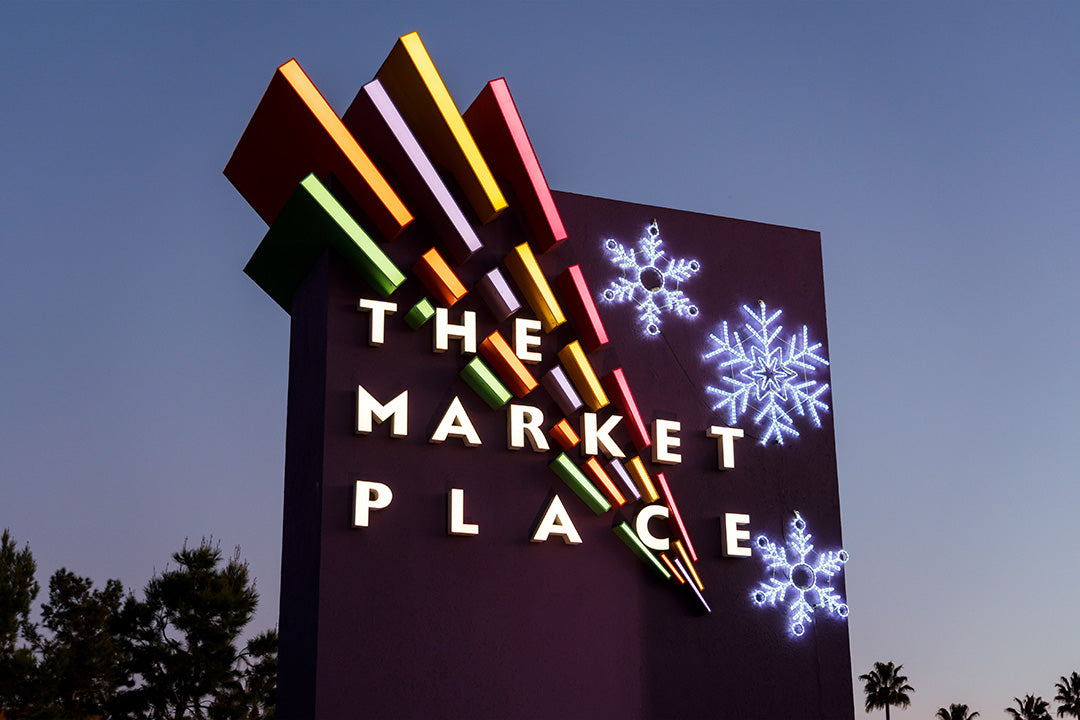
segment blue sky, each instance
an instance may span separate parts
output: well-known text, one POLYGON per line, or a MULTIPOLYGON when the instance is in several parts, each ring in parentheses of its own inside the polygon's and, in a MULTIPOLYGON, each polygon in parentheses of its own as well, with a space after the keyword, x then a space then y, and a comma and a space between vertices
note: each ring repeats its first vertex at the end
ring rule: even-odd
POLYGON ((818 230, 822 233, 845 546, 854 675, 881 658, 903 663, 917 692, 903 717, 930 717, 939 706, 962 701, 993 718, 1018 694, 1052 695, 1053 680, 1080 667, 1080 624, 1076 619, 1080 444, 1073 435, 1080 336, 1072 326, 1080 301, 1079 7, 1065 3, 788 3, 616 4, 556 2, 467 4, 5 4, 0 9, 0 154, 6 170, 0 194, 0 523, 32 546, 43 582, 58 567, 139 588, 183 541, 213 534, 227 549, 240 544, 264 595, 256 626, 276 622, 289 319, 240 272, 266 228, 220 173, 276 66, 295 56, 339 113, 377 69, 398 35, 418 30, 460 106, 491 78, 506 76, 551 185, 557 189, 818 230))

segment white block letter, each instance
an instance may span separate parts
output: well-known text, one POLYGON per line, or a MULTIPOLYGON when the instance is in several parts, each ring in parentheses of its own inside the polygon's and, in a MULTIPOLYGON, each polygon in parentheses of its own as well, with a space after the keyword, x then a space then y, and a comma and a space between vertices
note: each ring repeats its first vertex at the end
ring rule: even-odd
POLYGON ((448 506, 448 534, 460 536, 473 535, 478 535, 478 525, 464 522, 464 490, 455 488, 450 490, 448 506))
POLYGON ((750 521, 750 516, 745 514, 725 513, 724 518, 723 549, 723 555, 727 557, 750 557, 752 553, 751 548, 738 545, 741 540, 750 540, 750 532, 746 530, 739 530, 739 526, 748 525, 750 521))
POLYGON ((681 462, 681 454, 673 451, 680 447, 681 439, 672 434, 680 431, 681 423, 676 421, 657 419, 653 423, 653 462, 665 464, 676 464, 681 462))
POLYGON ((357 311, 371 310, 369 329, 369 345, 376 346, 383 344, 385 337, 385 317, 398 309, 396 303, 371 299, 361 298, 357 304, 357 311))
POLYGON ((508 449, 523 449, 527 440, 533 451, 542 452, 549 450, 549 444, 541 428, 544 418, 542 411, 538 408, 531 406, 513 404, 509 406, 508 421, 508 449))
POLYGON ((621 458, 626 457, 617 444, 611 439, 609 434, 622 419, 622 416, 612 415, 598 428, 597 414, 585 411, 582 415, 581 430, 583 445, 583 450, 586 455, 597 455, 601 449, 608 457, 621 458))
POLYGON ((707 436, 711 438, 720 438, 717 445, 718 455, 719 469, 735 469, 734 444, 733 440, 744 436, 744 432, 740 429, 721 426, 710 426, 707 431, 707 436))
POLYGON ((669 538, 658 538, 650 532, 648 523, 653 517, 669 518, 669 509, 663 505, 657 504, 645 506, 638 514, 635 520, 635 531, 645 546, 656 551, 664 552, 669 550, 670 542, 669 538))
POLYGON ((449 346, 449 339, 453 337, 461 340, 461 354, 476 354, 476 313, 472 311, 463 311, 462 325, 450 325, 448 317, 448 310, 444 308, 436 308, 433 344, 434 351, 439 353, 447 351, 449 346))
POLYGON ((460 437, 466 446, 473 447, 481 445, 481 441, 459 398, 455 396, 429 441, 433 443, 442 443, 449 437, 460 437))
POLYGON ((515 318, 513 328, 514 352, 517 357, 525 363, 534 364, 542 361, 541 353, 530 350, 530 348, 539 347, 541 343, 541 338, 538 333, 542 329, 541 321, 525 318, 515 318))
POLYGON ((371 510, 383 509, 391 503, 393 496, 391 489, 386 485, 382 483, 366 481, 355 481, 353 528, 365 527, 369 526, 369 514, 371 510))
POLYGON ((384 405, 379 403, 363 386, 357 386, 357 409, 356 434, 366 434, 372 431, 373 421, 380 424, 390 419, 390 437, 403 437, 407 436, 408 418, 408 390, 404 391, 388 403, 384 405))
POLYGON ((581 544, 581 538, 569 515, 566 511, 558 495, 554 495, 535 531, 530 542, 546 542, 550 535, 560 535, 565 544, 572 545, 581 544))

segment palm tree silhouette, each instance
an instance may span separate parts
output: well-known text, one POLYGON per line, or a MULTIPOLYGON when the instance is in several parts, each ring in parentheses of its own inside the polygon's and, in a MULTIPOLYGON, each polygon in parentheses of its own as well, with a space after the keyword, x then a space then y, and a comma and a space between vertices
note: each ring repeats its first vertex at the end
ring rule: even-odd
POLYGON ((1058 692, 1054 699, 1059 703, 1056 713, 1060 718, 1069 715, 1080 720, 1080 674, 1073 672, 1069 677, 1061 676, 1060 681, 1054 685, 1058 692))
POLYGON ((890 719, 890 706, 907 707, 911 704, 909 694, 915 691, 908 683, 908 678, 900 673, 903 665, 895 665, 891 661, 886 663, 875 662, 874 667, 869 673, 859 676, 860 680, 864 681, 864 691, 866 696, 865 709, 868 713, 874 709, 884 708, 886 715, 886 720, 890 719))
POLYGON ((939 708, 935 716, 935 720, 973 720, 981 714, 976 711, 970 713, 967 704, 950 704, 948 709, 943 708, 939 708))
POLYGON ((1017 708, 1005 708, 1006 713, 1015 720, 1052 720, 1049 710, 1049 703, 1040 697, 1028 694, 1022 699, 1013 697, 1017 708))

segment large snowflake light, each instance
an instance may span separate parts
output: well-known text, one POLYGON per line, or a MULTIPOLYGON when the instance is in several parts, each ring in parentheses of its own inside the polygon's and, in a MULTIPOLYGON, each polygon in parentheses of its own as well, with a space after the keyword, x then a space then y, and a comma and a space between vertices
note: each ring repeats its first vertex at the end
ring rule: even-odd
POLYGON ((639 322, 646 335, 655 336, 661 333, 661 314, 669 313, 684 317, 696 317, 699 311, 679 287, 680 282, 686 281, 701 269, 700 261, 669 258, 664 253, 658 223, 654 220, 647 228, 646 233, 639 241, 637 250, 627 247, 611 237, 603 242, 610 261, 624 271, 624 275, 611 282, 601 293, 602 300, 611 303, 634 303, 639 309, 639 322))
POLYGON ((745 305, 741 308, 748 317, 741 334, 739 329, 730 330, 726 320, 709 338, 712 347, 704 356, 705 360, 718 359, 722 386, 707 386, 706 391, 718 398, 712 409, 727 413, 728 424, 734 425, 742 415, 751 409, 754 424, 766 424, 760 442, 764 445, 771 439, 782 445, 786 437, 799 437, 794 416, 806 418, 816 427, 821 427, 819 412, 828 412, 830 406, 821 398, 829 387, 827 383, 819 383, 813 376, 819 368, 828 366, 828 361, 820 354, 821 342, 811 344, 807 327, 789 337, 781 337, 783 326, 776 323, 783 311, 779 310, 770 313, 764 301, 760 301, 757 312, 745 305))
POLYGON ((763 557, 772 576, 751 593, 751 599, 757 606, 786 604, 790 633, 802 637, 808 624, 812 622, 815 609, 821 608, 827 613, 846 619, 850 610, 832 585, 826 585, 850 558, 845 549, 815 553, 805 519, 796 511, 792 524, 792 536, 787 546, 777 545, 761 534, 755 541, 756 548, 763 557))

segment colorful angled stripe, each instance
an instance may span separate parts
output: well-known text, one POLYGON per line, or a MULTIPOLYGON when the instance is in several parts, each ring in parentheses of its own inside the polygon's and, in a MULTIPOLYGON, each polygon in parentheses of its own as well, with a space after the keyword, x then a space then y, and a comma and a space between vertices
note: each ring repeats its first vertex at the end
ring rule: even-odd
POLYGON ((638 452, 642 451, 651 445, 652 441, 648 430, 641 416, 622 369, 617 368, 604 377, 603 385, 612 398, 616 405, 628 418, 627 430, 638 452))
POLYGON ((549 434, 564 450, 568 451, 580 443, 580 439, 567 420, 564 418, 549 430, 549 434))
POLYGON ((490 222, 506 209, 507 203, 418 34, 414 32, 400 38, 379 70, 376 76, 429 155, 448 169, 458 182, 481 222, 490 222))
POLYGON ((404 275, 313 174, 302 180, 243 269, 266 293, 286 311, 290 312, 293 293, 327 247, 332 248, 384 298, 388 298, 405 279, 404 275))
POLYGON ((489 335, 480 345, 480 352, 503 381, 518 398, 522 398, 537 387, 538 383, 531 373, 515 354, 500 333, 496 330, 489 335))
POLYGON ((585 403, 594 413, 610 403, 600 383, 579 342, 574 340, 557 353, 558 358, 569 375, 585 403))
POLYGON ((512 398, 511 393, 499 380, 491 370, 483 362, 480 357, 475 357, 458 373, 462 378, 488 405, 493 411, 502 407, 512 398))
POLYGON ((648 565, 652 567, 666 579, 670 579, 671 575, 667 569, 656 557, 642 542, 625 521, 613 526, 613 530, 632 551, 643 561, 648 565))
POLYGON ((692 560, 696 562, 698 560, 696 552, 687 532, 685 526, 663 473, 658 473, 656 477, 665 503, 671 512, 671 516, 670 520, 673 521, 681 537, 692 560))
POLYGON ((527 243, 521 243, 504 260, 506 266, 518 287, 536 316, 541 322, 544 332, 549 333, 557 327, 565 323, 566 319, 547 281, 527 243))
POLYGON ((612 502, 615 506, 620 507, 625 505, 626 501, 624 497, 608 475, 603 469, 596 457, 590 457, 584 464, 584 472, 590 479, 612 502))
POLYGON ((278 68, 224 170, 224 174, 267 224, 273 224, 300 182, 312 173, 325 180, 332 174, 386 238, 395 238, 414 218, 294 58, 278 68))
POLYGON ((384 167, 388 167, 407 195, 415 204, 415 210, 435 231, 442 240, 454 261, 461 264, 481 247, 481 242, 452 195, 379 81, 373 80, 362 87, 342 118, 342 122, 357 140, 364 142, 370 154, 384 167))
POLYGON ((650 503, 657 501, 660 497, 640 457, 635 457, 626 462, 625 467, 638 487, 645 500, 650 503))
POLYGON ((421 256, 413 268, 414 272, 428 290, 444 307, 450 307, 467 294, 466 288, 435 248, 431 248, 421 256))
POLYGON ((580 339, 588 352, 595 352, 609 342, 607 334, 594 303, 590 292, 579 265, 573 265, 559 275, 557 282, 563 302, 567 307, 572 321, 580 339))
POLYGON ((612 508, 608 501, 586 477, 571 459, 564 453, 560 453, 549 466, 575 493, 595 514, 600 515, 612 508))
POLYGON ((499 78, 488 83, 466 111, 463 117, 486 159, 497 175, 509 183, 522 206, 526 219, 536 238, 539 252, 546 252, 568 236, 535 153, 504 78, 499 78))

